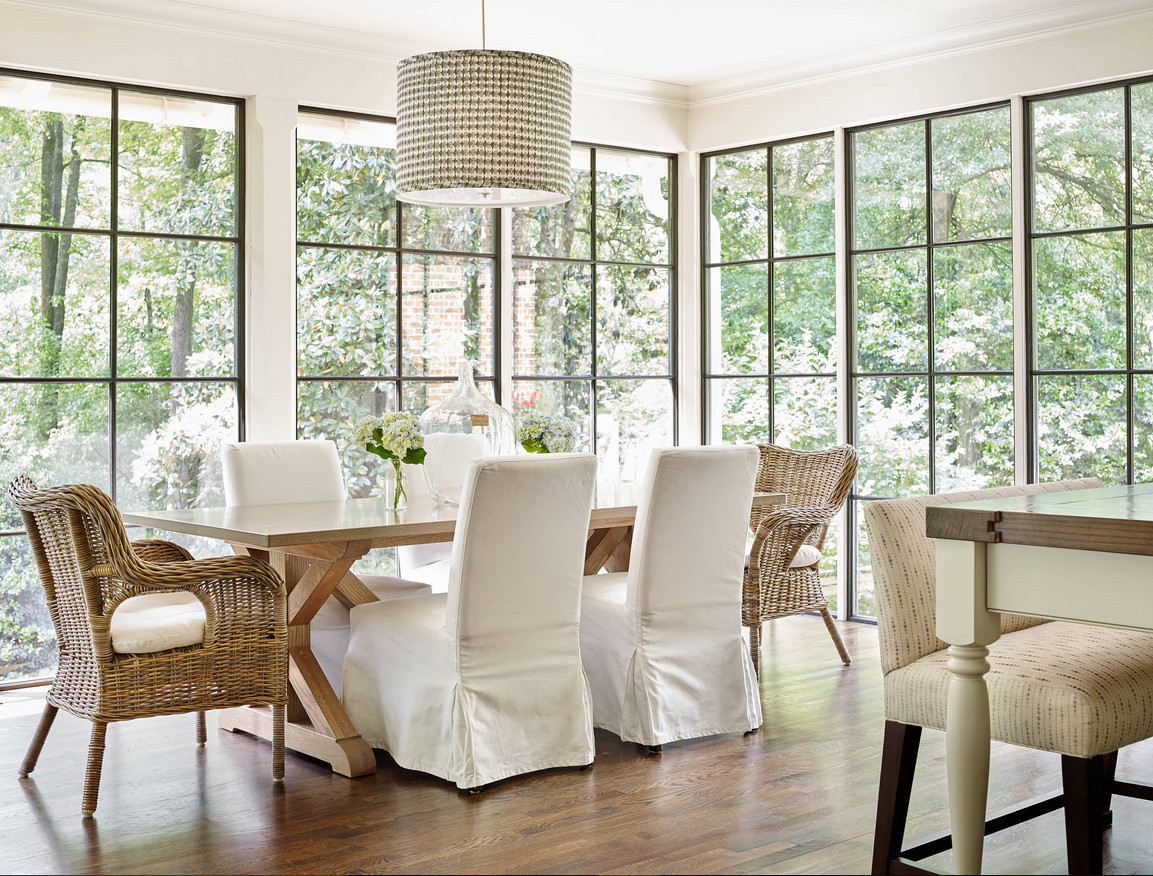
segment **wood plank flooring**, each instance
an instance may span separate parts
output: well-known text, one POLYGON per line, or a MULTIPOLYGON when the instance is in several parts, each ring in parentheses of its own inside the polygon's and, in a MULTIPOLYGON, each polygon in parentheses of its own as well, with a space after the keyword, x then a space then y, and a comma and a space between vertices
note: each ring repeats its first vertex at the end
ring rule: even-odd
MULTIPOLYGON (((355 873, 732 873, 868 873, 883 722, 876 627, 852 623, 840 625, 855 663, 844 669, 819 618, 805 616, 766 623, 762 646, 765 725, 757 734, 716 737, 667 745, 659 757, 598 730, 594 769, 549 771, 508 780, 472 797, 431 776, 399 769, 381 752, 376 774, 353 780, 332 774, 324 765, 289 752, 283 786, 270 780, 270 746, 258 738, 218 730, 210 713, 208 746, 197 749, 192 715, 139 720, 110 726, 98 812, 92 821, 81 820, 79 811, 89 724, 61 712, 33 777, 22 781, 15 775, 40 713, 43 691, 0 693, 0 863, 11 873, 355 873)), ((1066 873, 1062 815, 1055 813, 987 841, 987 873, 1066 873)), ((996 808, 1056 789, 1060 782, 1058 757, 997 744, 993 750, 990 805, 996 808)), ((1106 873, 1148 872, 1153 864, 1153 803, 1115 798, 1115 824, 1106 839, 1106 873)), ((913 796, 910 838, 947 826, 943 734, 926 730, 913 796)), ((1122 751, 1117 776, 1133 780, 1153 780, 1153 743, 1122 751)), ((949 870, 947 852, 927 862, 949 870)))

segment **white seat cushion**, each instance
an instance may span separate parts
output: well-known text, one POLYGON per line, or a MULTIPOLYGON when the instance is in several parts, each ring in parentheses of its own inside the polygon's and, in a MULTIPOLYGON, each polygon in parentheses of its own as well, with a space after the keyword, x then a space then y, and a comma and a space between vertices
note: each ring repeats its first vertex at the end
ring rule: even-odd
MULTIPOLYGON (((821 553, 819 549, 812 545, 808 544, 802 544, 790 564, 790 568, 801 568, 813 565, 819 561, 821 557, 821 553)), ((744 565, 747 570, 749 563, 749 555, 745 554, 744 565)))
POLYGON ((423 582, 428 585, 433 593, 447 593, 451 566, 450 559, 444 559, 407 570, 402 567, 402 572, 413 581, 423 582))
POLYGON ((206 617, 203 606, 194 595, 185 591, 168 593, 146 594, 129 598, 119 605, 113 613, 110 626, 113 651, 117 653, 143 654, 200 644, 203 640, 206 617))

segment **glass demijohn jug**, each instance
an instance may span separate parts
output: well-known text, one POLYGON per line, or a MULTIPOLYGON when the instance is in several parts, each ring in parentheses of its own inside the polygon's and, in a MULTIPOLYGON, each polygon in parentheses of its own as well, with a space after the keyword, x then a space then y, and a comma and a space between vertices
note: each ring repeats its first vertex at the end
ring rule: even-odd
POLYGON ((459 503, 468 464, 474 459, 490 456, 513 454, 515 447, 515 431, 512 414, 508 410, 484 397, 475 386, 471 362, 462 358, 458 364, 458 380, 453 392, 443 400, 427 409, 418 419, 427 455, 422 468, 430 494, 438 503, 454 505, 459 503))

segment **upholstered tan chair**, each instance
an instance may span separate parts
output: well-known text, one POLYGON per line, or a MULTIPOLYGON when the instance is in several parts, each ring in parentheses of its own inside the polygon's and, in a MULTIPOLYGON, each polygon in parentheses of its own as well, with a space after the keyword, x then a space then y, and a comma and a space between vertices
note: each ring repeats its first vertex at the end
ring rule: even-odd
POLYGON ((47 697, 44 712, 19 774, 25 777, 33 771, 59 708, 93 723, 82 807, 84 816, 92 815, 97 806, 107 724, 135 718, 197 712, 197 743, 206 744, 205 710, 269 704, 274 712, 273 777, 278 782, 284 773, 284 720, 287 697, 286 588, 276 572, 262 561, 228 556, 194 561, 183 548, 163 540, 129 541, 113 501, 94 485, 69 485, 38 490, 28 478, 18 478, 9 486, 9 496, 21 511, 59 644, 59 666, 47 697))
POLYGON ((545 768, 586 767, 594 758, 591 696, 582 665, 578 631, 584 556, 598 461, 592 453, 488 457, 468 464, 457 520, 447 592, 357 606, 351 610, 351 638, 344 664, 342 702, 356 729, 372 747, 387 750, 400 767, 427 772, 472 791, 499 780, 545 768))
POLYGON ((638 503, 628 571, 585 576, 581 604, 581 654, 593 695, 595 725, 656 752, 665 743, 717 734, 750 732, 762 724, 758 685, 740 628, 740 590, 747 515, 751 503, 758 456, 755 446, 710 446, 652 450, 638 503))
MULTIPOLYGON (((1016 812, 990 815, 987 833, 1064 807, 1070 873, 1101 873, 1103 838, 1110 793, 1128 793, 1112 781, 1118 749, 1153 736, 1153 634, 1002 614, 1000 639, 990 646, 987 680, 993 740, 1061 754, 1064 794, 1016 812)), ((949 679, 947 644, 936 637, 935 542, 926 536, 925 508, 931 505, 1099 487, 1098 479, 1088 479, 870 502, 864 512, 872 561, 884 683, 885 733, 872 867, 873 873, 908 872, 907 864, 949 848, 947 838, 903 849, 903 836, 922 727, 944 730, 949 679)))
POLYGON ((821 584, 819 566, 828 526, 845 502, 857 473, 858 455, 851 444, 806 452, 772 444, 761 444, 756 491, 786 494, 785 505, 754 508, 748 525, 755 536, 747 560, 743 586, 742 622, 749 630, 749 650, 759 679, 760 671, 760 640, 763 621, 816 611, 820 614, 844 664, 850 664, 850 656, 834 623, 821 584))

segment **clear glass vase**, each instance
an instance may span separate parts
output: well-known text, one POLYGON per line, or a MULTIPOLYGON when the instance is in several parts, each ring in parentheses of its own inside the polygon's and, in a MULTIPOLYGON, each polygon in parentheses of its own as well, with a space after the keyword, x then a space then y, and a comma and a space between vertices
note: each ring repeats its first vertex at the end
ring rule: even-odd
POLYGON ((424 412, 419 419, 426 455, 422 469, 430 494, 438 503, 454 505, 459 503, 468 464, 474 459, 513 453, 515 448, 515 430, 512 415, 508 410, 484 397, 475 385, 471 362, 461 359, 458 364, 458 380, 453 393, 424 412))

